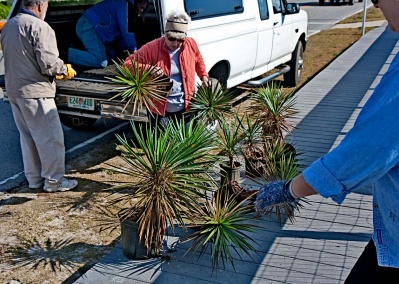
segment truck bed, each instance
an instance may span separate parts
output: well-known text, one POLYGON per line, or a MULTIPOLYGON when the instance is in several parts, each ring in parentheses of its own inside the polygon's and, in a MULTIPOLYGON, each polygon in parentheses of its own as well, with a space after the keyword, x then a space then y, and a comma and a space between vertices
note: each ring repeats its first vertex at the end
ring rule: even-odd
MULTIPOLYGON (((117 88, 121 85, 114 84, 107 78, 113 75, 112 71, 112 67, 109 68, 101 69, 95 69, 84 71, 80 73, 71 80, 66 81, 62 80, 57 80, 56 85, 56 92, 60 94, 76 96, 82 96, 91 98, 104 99, 108 99, 117 94, 118 92, 117 88)), ((5 82, 4 75, 0 75, 0 87, 5 89, 5 82)))

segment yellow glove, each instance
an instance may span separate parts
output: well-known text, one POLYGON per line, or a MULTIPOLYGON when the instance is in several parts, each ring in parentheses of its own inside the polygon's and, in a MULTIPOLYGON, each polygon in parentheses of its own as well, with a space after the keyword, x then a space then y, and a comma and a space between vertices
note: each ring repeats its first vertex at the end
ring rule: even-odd
POLYGON ((76 77, 77 72, 72 68, 71 64, 66 64, 67 69, 67 73, 68 74, 64 75, 64 80, 69 80, 73 78, 75 75, 76 77))
POLYGON ((77 74, 75 70, 72 68, 71 64, 65 64, 65 65, 67 68, 67 73, 65 74, 60 75, 56 75, 55 78, 58 80, 64 79, 65 80, 69 80, 73 78, 77 74))

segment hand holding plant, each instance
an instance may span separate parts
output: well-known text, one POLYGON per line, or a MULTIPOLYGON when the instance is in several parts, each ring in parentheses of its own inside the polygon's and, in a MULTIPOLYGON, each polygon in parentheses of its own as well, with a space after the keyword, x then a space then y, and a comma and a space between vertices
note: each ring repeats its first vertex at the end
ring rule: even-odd
POLYGON ((256 211, 263 212, 270 206, 288 202, 288 203, 293 202, 297 199, 292 195, 292 194, 289 188, 289 183, 293 181, 275 181, 277 182, 272 182, 265 185, 259 190, 256 197, 255 206, 256 211))

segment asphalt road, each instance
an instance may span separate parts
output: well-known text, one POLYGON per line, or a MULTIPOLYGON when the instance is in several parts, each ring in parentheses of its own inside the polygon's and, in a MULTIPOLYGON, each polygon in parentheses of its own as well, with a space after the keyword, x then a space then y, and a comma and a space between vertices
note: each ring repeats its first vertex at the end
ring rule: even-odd
MULTIPOLYGON (((10 104, 2 99, 2 93, 0 89, 0 188, 0 192, 16 187, 25 181, 19 140, 19 134, 14 122, 11 111, 10 104)), ((100 119, 91 131, 78 131, 64 127, 64 131, 67 159, 73 158, 86 151, 96 146, 105 139, 109 139, 113 138, 116 132, 120 132, 129 131, 129 123, 123 121, 109 120, 104 120, 100 119)), ((318 1, 312 2, 301 0, 291 0, 300 4, 302 9, 308 11, 309 25, 308 30, 310 35, 319 31, 330 28, 339 21, 349 16, 362 10, 364 4, 360 2, 356 2, 352 6, 340 3, 331 4, 327 0, 325 6, 319 6, 318 1)), ((0 60, 0 74, 4 74, 3 66, 3 62, 0 60)), ((2 58, 1 50, 0 52, 0 58, 2 58)), ((366 4, 370 5, 370 1, 366 4)))
POLYGON ((298 0, 289 0, 289 2, 295 2, 300 4, 301 9, 305 10, 308 14, 308 33, 309 35, 319 32, 317 31, 328 29, 332 27, 338 22, 360 11, 364 11, 363 10, 364 3, 368 6, 372 5, 370 0, 363 0, 367 2, 366 3, 355 1, 354 5, 349 5, 342 2, 336 3, 332 3, 327 0, 325 0, 325 4, 323 6, 319 6, 318 1, 298 0))

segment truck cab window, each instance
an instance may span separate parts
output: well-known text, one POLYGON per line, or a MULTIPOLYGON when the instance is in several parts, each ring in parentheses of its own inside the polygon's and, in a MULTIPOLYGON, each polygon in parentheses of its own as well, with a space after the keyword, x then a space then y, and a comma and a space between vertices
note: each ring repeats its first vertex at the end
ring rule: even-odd
POLYGON ((217 0, 207 1, 189 0, 185 0, 184 3, 186 11, 191 18, 193 20, 214 17, 224 15, 234 14, 241 13, 244 11, 242 0, 217 0))
POLYGON ((272 0, 272 2, 274 13, 284 13, 285 11, 285 7, 281 0, 272 0))
POLYGON ((269 19, 269 12, 267 2, 267 0, 258 0, 259 11, 260 17, 261 20, 265 20, 269 19))

